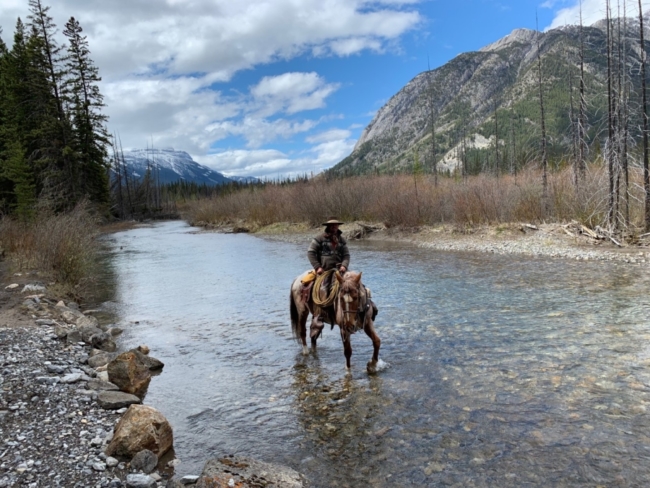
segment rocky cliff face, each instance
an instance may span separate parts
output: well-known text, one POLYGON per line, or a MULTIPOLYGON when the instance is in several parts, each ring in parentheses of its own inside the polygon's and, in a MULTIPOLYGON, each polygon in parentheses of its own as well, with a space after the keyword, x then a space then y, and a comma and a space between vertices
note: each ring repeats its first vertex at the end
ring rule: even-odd
MULTIPOLYGON (((431 129, 435 125, 435 159, 439 170, 453 171, 460 163, 462 151, 466 160, 470 156, 477 171, 489 164, 490 152, 496 164, 507 164, 506 159, 525 161, 535 151, 539 137, 538 45, 542 63, 543 89, 551 155, 564 154, 571 143, 571 103, 577 104, 579 72, 580 30, 578 26, 570 26, 541 33, 525 29, 517 29, 507 36, 475 52, 464 53, 437 69, 419 74, 385 104, 363 132, 351 155, 329 170, 329 175, 400 172, 413 167, 416 152, 425 170, 433 167, 431 129), (510 146, 514 147, 510 156, 506 154, 510 146)), ((606 57, 606 22, 602 21, 583 29, 585 52, 585 71, 591 141, 595 141, 606 105, 607 62, 606 57)), ((629 57, 630 74, 639 64, 638 22, 628 19, 621 46, 629 57)))

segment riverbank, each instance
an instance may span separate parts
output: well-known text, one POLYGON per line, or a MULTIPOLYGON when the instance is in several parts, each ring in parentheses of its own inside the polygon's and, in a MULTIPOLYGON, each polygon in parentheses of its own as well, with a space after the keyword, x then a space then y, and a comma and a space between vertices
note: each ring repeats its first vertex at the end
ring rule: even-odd
MULTIPOLYGON (((350 241, 362 239, 407 242, 422 248, 440 251, 471 252, 568 259, 579 261, 597 261, 639 265, 650 263, 650 238, 641 239, 635 244, 620 243, 604 234, 593 231, 577 223, 532 225, 527 223, 515 223, 490 226, 486 225, 461 229, 453 225, 424 226, 413 228, 386 227, 383 223, 357 221, 340 226, 344 236, 350 241)), ((308 243, 313 236, 322 231, 322 227, 312 227, 305 223, 277 223, 266 226, 251 225, 244 221, 216 226, 204 227, 205 231, 233 233, 246 232, 268 239, 300 243, 308 243)))
MULTIPOLYGON (((9 276, 5 265, 0 292, 0 433, 0 487, 28 486, 33 487, 51 486, 72 487, 120 487, 125 476, 126 464, 108 460, 103 450, 124 410, 104 410, 93 401, 97 393, 83 387, 96 373, 86 364, 91 347, 60 340, 54 332, 59 319, 49 312, 58 302, 48 292, 37 276, 24 273, 9 276)), ((71 310, 77 310, 76 303, 67 302, 71 310)))

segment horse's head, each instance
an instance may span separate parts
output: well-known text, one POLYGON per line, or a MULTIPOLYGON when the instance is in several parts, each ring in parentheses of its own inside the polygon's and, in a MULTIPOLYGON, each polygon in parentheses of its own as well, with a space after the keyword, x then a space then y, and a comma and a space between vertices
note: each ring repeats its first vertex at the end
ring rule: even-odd
POLYGON ((362 310, 363 304, 361 277, 362 273, 348 272, 342 276, 336 272, 335 277, 339 282, 339 291, 337 297, 336 309, 337 323, 344 328, 354 330, 357 326, 357 319, 359 314, 362 310))

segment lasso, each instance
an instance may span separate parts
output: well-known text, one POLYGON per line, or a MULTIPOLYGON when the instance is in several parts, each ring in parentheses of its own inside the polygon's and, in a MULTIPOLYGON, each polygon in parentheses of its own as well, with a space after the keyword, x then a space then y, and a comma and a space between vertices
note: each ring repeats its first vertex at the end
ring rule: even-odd
POLYGON ((329 295, 323 300, 320 299, 320 289, 325 279, 335 273, 340 276, 339 270, 332 269, 317 276, 312 292, 313 303, 321 307, 327 307, 333 304, 339 290, 340 285, 338 279, 332 279, 331 289, 329 295))

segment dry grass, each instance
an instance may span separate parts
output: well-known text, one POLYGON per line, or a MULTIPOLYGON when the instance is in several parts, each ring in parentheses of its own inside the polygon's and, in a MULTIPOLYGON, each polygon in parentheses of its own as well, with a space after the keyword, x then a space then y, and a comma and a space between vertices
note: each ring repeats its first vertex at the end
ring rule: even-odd
POLYGON ((96 238, 98 234, 98 222, 82 204, 69 213, 55 215, 41 213, 32 222, 22 222, 6 217, 0 220, 0 244, 18 270, 38 270, 61 284, 74 287, 90 276, 97 261, 99 244, 96 238))
MULTIPOLYGON (((421 176, 416 179, 412 176, 365 176, 333 181, 315 180, 283 186, 256 187, 225 196, 191 202, 184 210, 184 216, 195 225, 218 225, 240 220, 259 226, 280 222, 305 222, 316 224, 333 215, 348 221, 359 220, 382 222, 389 227, 410 227, 448 223, 462 227, 523 221, 532 223, 578 221, 588 226, 603 225, 606 221, 608 180, 604 167, 596 165, 589 168, 587 178, 577 192, 573 184, 571 171, 567 169, 550 174, 548 202, 544 202, 540 172, 532 169, 522 172, 516 177, 509 175, 497 178, 486 175, 473 176, 464 181, 441 178, 437 187, 430 176, 421 176)), ((633 226, 642 224, 642 184, 640 172, 631 174, 630 218, 633 226)), ((624 205, 621 203, 620 220, 624 221, 624 205)))

